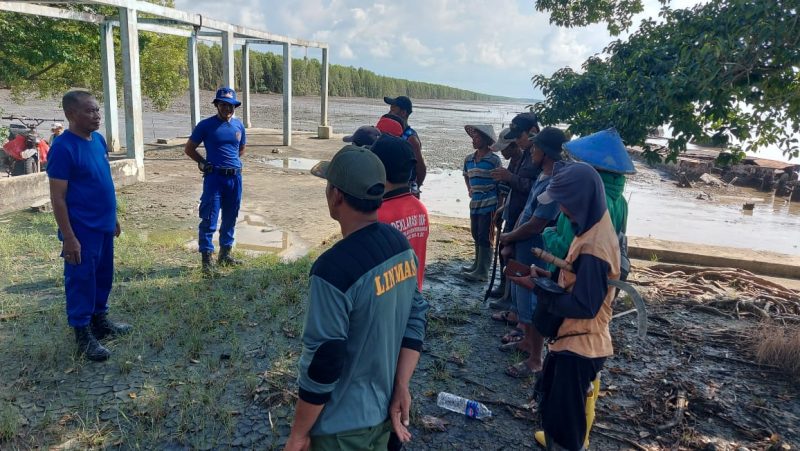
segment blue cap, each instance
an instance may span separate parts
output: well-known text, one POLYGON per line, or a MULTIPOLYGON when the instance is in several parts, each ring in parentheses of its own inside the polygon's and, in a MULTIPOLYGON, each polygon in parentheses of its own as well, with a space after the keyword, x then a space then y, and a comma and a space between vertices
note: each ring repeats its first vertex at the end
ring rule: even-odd
POLYGON ((619 134, 613 127, 590 135, 567 142, 563 146, 568 153, 576 159, 589 164, 598 170, 621 174, 635 174, 636 170, 619 134))
POLYGON ((232 89, 228 87, 220 87, 216 92, 214 102, 218 101, 222 101, 230 104, 236 107, 240 106, 241 102, 237 101, 236 92, 232 89))

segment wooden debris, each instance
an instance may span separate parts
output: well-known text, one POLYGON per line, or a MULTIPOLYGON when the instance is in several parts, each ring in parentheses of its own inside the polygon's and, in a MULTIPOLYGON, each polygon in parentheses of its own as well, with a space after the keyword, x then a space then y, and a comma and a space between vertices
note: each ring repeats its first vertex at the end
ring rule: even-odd
POLYGON ((686 305, 692 309, 726 317, 747 315, 762 319, 782 319, 800 316, 800 292, 792 290, 747 271, 731 268, 711 268, 660 264, 648 267, 636 267, 632 275, 636 286, 652 289, 652 295, 663 300, 686 305))

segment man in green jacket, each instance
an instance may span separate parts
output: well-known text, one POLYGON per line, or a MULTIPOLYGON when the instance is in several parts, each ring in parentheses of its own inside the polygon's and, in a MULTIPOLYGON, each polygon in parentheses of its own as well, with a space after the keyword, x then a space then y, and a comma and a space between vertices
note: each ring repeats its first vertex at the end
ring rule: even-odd
POLYGON ((386 182, 385 170, 379 157, 366 148, 350 145, 340 150, 330 162, 322 162, 312 169, 311 173, 327 180, 326 197, 330 216, 340 224, 343 239, 319 257, 311 269, 308 307, 302 341, 303 349, 299 364, 299 398, 286 450, 327 450, 386 449, 392 430, 402 443, 412 439, 408 430, 411 399, 409 382, 419 359, 424 336, 428 305, 419 292, 417 282, 418 260, 406 237, 392 226, 378 222, 377 211, 381 204, 386 182))

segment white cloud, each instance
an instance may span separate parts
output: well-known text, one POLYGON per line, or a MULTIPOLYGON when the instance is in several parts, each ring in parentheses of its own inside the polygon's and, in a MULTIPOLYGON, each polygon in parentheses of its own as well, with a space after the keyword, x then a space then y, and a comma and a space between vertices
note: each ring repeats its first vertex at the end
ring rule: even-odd
MULTIPOLYGON (((349 45, 345 44, 340 47, 339 46, 338 56, 346 60, 351 60, 355 58, 355 55, 353 51, 349 45)), ((286 58, 287 62, 290 58, 286 58)))
MULTIPOLYGON (((175 0, 178 8, 280 34, 328 42, 332 48, 331 62, 359 66, 384 75, 450 85, 483 92, 513 96, 536 96, 530 83, 531 76, 540 73, 547 75, 566 65, 578 70, 586 58, 601 51, 612 39, 602 24, 584 28, 561 29, 550 25, 548 15, 535 12, 532 0, 405 0, 401 2, 382 0, 294 0, 290 2, 273 0, 240 0, 235 7, 219 9, 219 0, 175 0)), ((660 4, 658 0, 645 0, 645 16, 657 15, 660 4)), ((672 0, 673 6, 684 7, 694 4, 695 0, 672 0)))

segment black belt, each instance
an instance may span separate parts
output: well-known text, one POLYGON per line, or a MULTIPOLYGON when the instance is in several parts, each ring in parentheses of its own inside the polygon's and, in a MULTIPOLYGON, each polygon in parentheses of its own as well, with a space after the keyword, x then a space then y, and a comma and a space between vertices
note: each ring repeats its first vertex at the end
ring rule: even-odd
POLYGON ((219 168, 215 167, 214 170, 215 173, 221 175, 228 176, 232 176, 241 174, 241 169, 239 168, 219 168))

